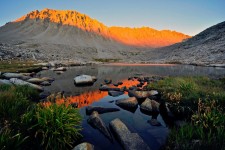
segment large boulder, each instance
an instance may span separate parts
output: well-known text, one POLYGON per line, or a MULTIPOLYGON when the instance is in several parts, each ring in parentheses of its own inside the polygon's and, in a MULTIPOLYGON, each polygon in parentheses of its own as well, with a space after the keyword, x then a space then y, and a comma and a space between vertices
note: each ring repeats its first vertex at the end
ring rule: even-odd
POLYGON ((155 113, 153 112, 158 113, 159 113, 159 108, 160 104, 154 100, 151 100, 148 98, 143 102, 142 103, 140 106, 141 111, 148 113, 153 113, 151 112, 155 113))
POLYGON ((129 90, 128 93, 129 96, 132 97, 134 96, 135 97, 138 99, 146 99, 148 97, 159 94, 158 91, 154 90, 148 91, 139 91, 129 90))
POLYGON ((120 106, 120 107, 125 109, 128 110, 136 110, 136 109, 138 106, 138 102, 136 98, 134 97, 129 97, 131 98, 117 100, 116 103, 116 105, 120 106))
POLYGON ((96 77, 88 75, 81 75, 74 78, 74 82, 77 86, 78 85, 93 84, 96 80, 96 77))
POLYGON ((94 145, 93 145, 89 143, 86 142, 82 143, 74 147, 72 150, 94 150, 94 145))
POLYGON ((44 90, 43 87, 42 87, 38 85, 27 82, 16 78, 12 78, 11 77, 10 82, 16 85, 26 85, 31 87, 40 91, 43 91, 44 90))
POLYGON ((96 128, 101 132, 108 138, 111 140, 112 140, 111 133, 110 135, 109 131, 106 126, 102 119, 100 117, 97 111, 93 111, 88 120, 89 125, 90 124, 95 128, 96 128))
POLYGON ((87 106, 86 109, 86 114, 88 115, 92 114, 92 112, 96 111, 100 114, 111 112, 120 111, 120 109, 116 108, 108 108, 104 107, 92 106, 87 106))
POLYGON ((150 150, 149 146, 145 143, 141 137, 136 133, 131 133, 129 129, 127 127, 121 120, 117 118, 110 122, 110 126, 113 131, 117 137, 119 141, 125 150, 139 150, 137 149, 144 150, 150 150))

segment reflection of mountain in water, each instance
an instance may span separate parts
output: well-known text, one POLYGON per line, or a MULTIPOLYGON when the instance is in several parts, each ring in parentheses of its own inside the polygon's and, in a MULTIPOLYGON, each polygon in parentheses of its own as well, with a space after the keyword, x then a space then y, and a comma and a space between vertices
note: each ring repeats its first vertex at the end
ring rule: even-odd
POLYGON ((47 76, 52 77, 56 79, 52 84, 51 86, 44 88, 52 92, 66 91, 65 92, 66 95, 77 95, 82 93, 86 91, 97 91, 100 86, 100 84, 104 83, 104 79, 109 78, 113 79, 113 83, 124 80, 131 76, 136 76, 136 74, 141 74, 144 76, 158 75, 163 76, 195 76, 199 75, 202 76, 204 75, 214 77, 219 77, 224 75, 224 73, 225 69, 219 68, 208 67, 204 67, 185 65, 158 66, 111 66, 102 65, 98 66, 82 66, 70 68, 64 73, 60 75, 58 75, 52 71, 51 70, 47 71, 43 71, 41 72, 41 76, 47 76), (75 87, 73 78, 77 75, 81 75, 82 74, 86 74, 94 76, 96 76, 98 79, 94 84, 93 86, 81 87, 75 87))

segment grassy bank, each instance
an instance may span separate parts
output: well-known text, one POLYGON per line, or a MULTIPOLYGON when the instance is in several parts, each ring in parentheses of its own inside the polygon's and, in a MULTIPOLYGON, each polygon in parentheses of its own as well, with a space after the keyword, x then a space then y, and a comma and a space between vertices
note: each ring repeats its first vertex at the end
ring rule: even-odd
POLYGON ((19 61, 10 61, 12 62, 6 61, 0 61, 0 72, 33 72, 40 71, 41 67, 39 66, 35 66, 35 64, 34 66, 35 62, 31 62, 27 61, 25 62, 21 61, 23 62, 19 61))
POLYGON ((16 86, 0 85, 0 138, 0 145, 1 149, 58 149, 71 149, 76 141, 81 137, 80 133, 81 127, 81 117, 77 109, 75 109, 70 106, 61 105, 53 104, 49 106, 45 106, 41 103, 32 102, 38 99, 38 92, 31 88, 26 86, 16 86))
POLYGON ((215 80, 204 77, 168 77, 163 80, 153 83, 149 84, 147 88, 155 89, 159 90, 162 94, 162 98, 163 102, 167 103, 169 108, 174 115, 176 119, 182 120, 186 120, 186 125, 182 126, 179 128, 172 128, 165 149, 217 149, 225 149, 225 79, 215 80))

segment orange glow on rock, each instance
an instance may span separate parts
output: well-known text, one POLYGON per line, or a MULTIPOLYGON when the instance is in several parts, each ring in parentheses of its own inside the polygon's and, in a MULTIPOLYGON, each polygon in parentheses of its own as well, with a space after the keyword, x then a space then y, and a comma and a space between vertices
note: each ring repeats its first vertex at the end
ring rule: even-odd
POLYGON ((86 15, 75 11, 65 10, 66 11, 61 10, 57 10, 45 9, 41 11, 36 10, 16 20, 15 22, 20 22, 26 20, 26 19, 41 20, 44 22, 47 21, 55 23, 62 25, 65 25, 74 26, 84 31, 91 32, 95 33, 106 38, 112 39, 116 41, 127 45, 141 47, 159 47, 171 45, 182 41, 186 39, 192 37, 175 31, 165 30, 160 31, 147 27, 138 28, 118 27, 108 27, 94 19, 93 19, 86 15))
MULTIPOLYGON (((76 96, 71 96, 64 99, 60 99, 56 100, 56 104, 63 104, 65 103, 67 105, 75 103, 77 103, 78 108, 81 108, 90 105, 95 102, 98 101, 106 96, 108 96, 108 92, 106 91, 102 91, 96 90, 98 91, 94 91, 86 92, 80 95, 76 96)), ((123 83, 122 85, 118 85, 117 88, 121 88, 125 86, 128 88, 132 86, 136 86, 140 82, 136 80, 137 79, 131 80, 127 80, 127 79, 122 81, 123 83)), ((52 104, 50 103, 52 102, 43 102, 42 105, 47 107, 52 104)), ((112 85, 111 85, 108 87, 116 87, 112 85)), ((147 85, 147 83, 146 82, 143 86, 147 85)), ((127 94, 127 92, 124 93, 127 94)))

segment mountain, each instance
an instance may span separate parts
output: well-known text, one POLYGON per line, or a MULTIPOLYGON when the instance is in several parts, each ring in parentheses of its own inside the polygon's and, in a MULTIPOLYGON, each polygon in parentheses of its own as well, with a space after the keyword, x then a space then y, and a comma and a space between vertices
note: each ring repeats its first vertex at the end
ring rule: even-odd
POLYGON ((45 9, 39 12, 38 10, 37 10, 30 13, 16 20, 15 22, 20 22, 32 19, 36 20, 42 20, 48 22, 56 23, 62 25, 67 25, 76 27, 84 31, 92 32, 102 36, 106 38, 112 39, 118 42, 128 45, 146 47, 160 47, 170 45, 175 43, 180 42, 185 39, 190 38, 190 36, 179 33, 174 31, 164 30, 160 31, 146 27, 139 28, 117 27, 108 27, 84 14, 79 13, 79 12, 67 10, 68 11, 57 10, 45 9))
POLYGON ((141 59, 145 61, 160 62, 180 63, 191 64, 202 64, 206 65, 225 64, 225 22, 220 23, 208 28, 195 36, 183 42, 179 43, 169 46, 152 50, 150 50, 146 51, 141 54, 139 59, 141 59))

